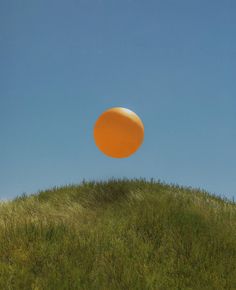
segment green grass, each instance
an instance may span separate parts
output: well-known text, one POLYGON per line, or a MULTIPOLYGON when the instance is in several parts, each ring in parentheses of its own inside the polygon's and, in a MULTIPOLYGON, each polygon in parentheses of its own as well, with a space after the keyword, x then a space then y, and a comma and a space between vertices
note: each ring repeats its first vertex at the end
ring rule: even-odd
POLYGON ((154 290, 236 290, 236 206, 234 202, 214 196, 203 191, 139 179, 141 180, 110 180, 106 182, 90 182, 42 191, 35 195, 18 197, 12 201, 0 203, 0 290, 17 289, 58 290, 63 289, 106 290, 127 289, 154 290))

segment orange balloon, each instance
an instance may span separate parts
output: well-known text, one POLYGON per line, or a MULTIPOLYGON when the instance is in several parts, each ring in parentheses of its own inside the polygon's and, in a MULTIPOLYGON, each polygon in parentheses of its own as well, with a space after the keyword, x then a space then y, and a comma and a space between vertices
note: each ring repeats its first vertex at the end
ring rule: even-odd
POLYGON ((132 111, 128 109, 120 107, 115 107, 103 112, 97 120, 94 126, 94 137, 95 143, 100 150, 106 155, 110 157, 117 158, 124 158, 129 156, 133 154, 141 145, 143 141, 144 137, 144 126, 140 118, 132 111))

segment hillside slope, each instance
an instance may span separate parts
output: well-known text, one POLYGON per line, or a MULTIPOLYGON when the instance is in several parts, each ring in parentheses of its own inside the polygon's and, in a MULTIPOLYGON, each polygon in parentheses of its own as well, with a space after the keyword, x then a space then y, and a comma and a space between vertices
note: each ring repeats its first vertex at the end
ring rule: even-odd
POLYGON ((138 289, 143 290, 205 290, 218 289, 236 290, 236 204, 216 197, 200 191, 156 182, 141 180, 110 180, 106 182, 91 182, 51 189, 29 196, 19 197, 12 201, 0 204, 0 289, 71 290, 75 289, 94 290, 138 289))

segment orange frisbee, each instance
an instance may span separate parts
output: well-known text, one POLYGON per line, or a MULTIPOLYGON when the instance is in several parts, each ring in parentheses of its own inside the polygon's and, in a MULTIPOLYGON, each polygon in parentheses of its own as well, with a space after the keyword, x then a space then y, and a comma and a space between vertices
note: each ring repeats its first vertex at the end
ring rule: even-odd
POLYGON ((128 109, 120 107, 116 107, 107 110, 100 115, 96 122, 94 126, 94 138, 96 146, 106 155, 110 157, 117 158, 123 158, 128 157, 134 153, 141 145, 143 141, 144 137, 144 126, 140 118, 132 111, 128 109))

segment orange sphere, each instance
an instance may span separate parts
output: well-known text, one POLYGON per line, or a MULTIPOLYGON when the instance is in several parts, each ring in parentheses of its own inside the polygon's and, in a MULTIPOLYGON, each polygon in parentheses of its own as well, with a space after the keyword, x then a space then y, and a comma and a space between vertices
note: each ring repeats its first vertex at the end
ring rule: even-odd
POLYGON ((132 111, 128 109, 119 107, 109 109, 100 115, 96 122, 94 126, 94 137, 95 143, 100 150, 106 155, 110 157, 117 158, 123 158, 127 157, 131 155, 139 148, 143 141, 144 137, 144 126, 140 118, 132 111))

